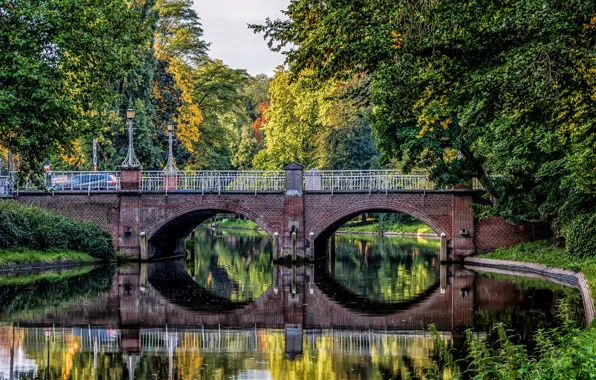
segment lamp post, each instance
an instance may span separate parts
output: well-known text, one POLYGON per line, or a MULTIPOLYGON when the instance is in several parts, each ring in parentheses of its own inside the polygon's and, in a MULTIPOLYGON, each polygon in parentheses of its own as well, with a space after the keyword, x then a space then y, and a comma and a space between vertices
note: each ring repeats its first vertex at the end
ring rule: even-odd
POLYGON ((8 156, 8 170, 9 174, 13 172, 14 171, 13 154, 11 149, 9 147, 8 156))
POLYGON ((93 139, 93 170, 94 172, 97 171, 98 166, 97 165, 97 140, 95 139, 93 139))
POLYGON ((126 114, 128 122, 128 150, 127 155, 125 159, 122 164, 122 168, 136 168, 140 167, 140 163, 135 154, 133 144, 133 124, 135 116, 135 111, 132 109, 127 109, 126 114))
POLYGON ((169 148, 168 159, 167 164, 164 169, 164 172, 174 172, 178 171, 178 170, 174 163, 173 152, 173 134, 175 126, 173 122, 172 123, 171 121, 167 123, 167 127, 169 142, 169 148))

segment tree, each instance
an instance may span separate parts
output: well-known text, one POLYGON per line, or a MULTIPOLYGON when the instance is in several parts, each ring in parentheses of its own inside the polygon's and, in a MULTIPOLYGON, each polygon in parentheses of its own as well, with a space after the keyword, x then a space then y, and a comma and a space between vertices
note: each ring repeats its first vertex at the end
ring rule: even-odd
POLYGON ((563 216, 596 211, 593 144, 596 130, 594 110, 596 25, 594 1, 575 0, 571 3, 559 0, 515 0, 500 2, 485 0, 462 4, 446 0, 423 2, 372 0, 345 1, 293 0, 285 13, 289 20, 267 20, 265 25, 252 27, 256 31, 265 33, 271 47, 278 50, 285 49, 289 66, 295 78, 307 69, 321 80, 364 74, 370 79, 371 121, 377 135, 384 162, 404 159, 406 170, 421 165, 430 169, 432 179, 439 184, 454 184, 478 178, 488 190, 494 202, 490 207, 477 209, 483 215, 501 215, 513 222, 544 220, 554 225, 563 222, 563 216))
POLYGON ((69 0, 43 1, 8 0, 0 4, 0 119, 0 144, 10 148, 20 156, 20 170, 27 173, 40 171, 44 160, 62 150, 71 151, 73 142, 92 131, 100 130, 112 101, 117 99, 116 85, 135 64, 135 58, 147 37, 142 17, 138 11, 122 0, 91 0, 87 1, 69 0))
POLYGON ((290 73, 280 67, 275 74, 270 86, 270 103, 265 113, 266 122, 257 128, 264 133, 264 147, 255 157, 253 166, 263 169, 280 169, 288 163, 294 161, 302 163, 306 168, 333 169, 349 169, 368 168, 375 165, 376 147, 369 127, 361 117, 362 110, 352 101, 343 97, 351 86, 360 86, 359 81, 355 80, 349 83, 330 80, 320 84, 308 70, 296 75, 296 81, 292 82, 290 73))

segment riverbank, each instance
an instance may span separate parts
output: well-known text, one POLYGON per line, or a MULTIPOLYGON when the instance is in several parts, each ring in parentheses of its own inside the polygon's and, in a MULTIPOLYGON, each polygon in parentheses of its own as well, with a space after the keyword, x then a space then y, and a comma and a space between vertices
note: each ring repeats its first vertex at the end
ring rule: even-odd
POLYGON ((69 267, 87 265, 91 265, 103 263, 103 261, 84 253, 67 250, 53 250, 43 251, 20 247, 18 248, 0 249, 0 272, 40 269, 40 268, 47 269, 69 267))
MULTIPOLYGON (((431 228, 424 224, 419 222, 404 224, 389 224, 385 225, 381 228, 378 223, 373 223, 365 225, 349 226, 344 226, 337 231, 336 234, 362 235, 396 237, 411 237, 434 238, 439 238, 431 228)), ((217 227, 222 228, 264 231, 256 223, 250 220, 232 219, 228 219, 217 223, 217 227)))
MULTIPOLYGON (((480 378, 491 377, 496 373, 501 373, 501 378, 564 379, 577 379, 592 378, 596 370, 596 328, 593 322, 580 331, 569 318, 570 311, 563 301, 559 306, 559 315, 564 326, 559 329, 540 332, 534 337, 540 349, 538 357, 532 357, 524 346, 517 346, 504 334, 500 347, 494 350, 487 349, 482 341, 469 334, 467 343, 470 348, 466 359, 470 364, 470 374, 480 378)), ((524 243, 508 249, 499 249, 494 252, 465 260, 470 264, 482 265, 497 270, 509 270, 534 274, 540 274, 571 285, 577 279, 579 288, 586 287, 584 296, 590 299, 583 301, 593 304, 596 293, 596 257, 589 257, 578 259, 569 255, 563 248, 553 247, 548 240, 530 243, 524 243)), ((442 370, 454 370, 454 365, 445 364, 442 370)), ((593 310, 591 318, 589 309, 586 313, 587 320, 593 319, 593 310)), ((495 326, 500 334, 505 330, 501 327, 495 326)))

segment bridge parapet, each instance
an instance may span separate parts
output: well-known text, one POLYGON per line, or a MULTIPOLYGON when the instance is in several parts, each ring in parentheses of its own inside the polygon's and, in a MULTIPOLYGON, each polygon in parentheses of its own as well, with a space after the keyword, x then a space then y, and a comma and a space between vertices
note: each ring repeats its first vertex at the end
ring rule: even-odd
MULTIPOLYGON (((451 187, 437 187, 435 183, 430 181, 426 173, 405 174, 397 170, 310 170, 304 173, 301 165, 289 164, 284 170, 274 171, 220 171, 216 170, 190 171, 145 171, 140 168, 123 168, 119 171, 52 171, 17 185, 17 172, 0 177, 0 197, 10 196, 19 191, 36 192, 117 192, 121 190, 139 190, 145 192, 180 192, 217 193, 248 192, 256 194, 266 192, 282 192, 292 188, 299 196, 306 192, 348 192, 369 193, 378 192, 451 190, 451 187)), ((475 190, 483 190, 480 182, 474 178, 471 188, 475 190)))

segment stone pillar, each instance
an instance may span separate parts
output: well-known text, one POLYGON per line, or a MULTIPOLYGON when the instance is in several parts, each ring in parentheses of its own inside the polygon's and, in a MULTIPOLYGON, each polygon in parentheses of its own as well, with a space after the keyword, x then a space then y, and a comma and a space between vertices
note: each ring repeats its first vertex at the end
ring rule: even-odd
POLYGON ((291 245, 292 240, 291 237, 293 232, 296 232, 297 246, 297 256, 301 257, 305 256, 305 250, 304 243, 306 238, 304 210, 303 183, 303 166, 296 163, 291 163, 285 167, 286 177, 286 186, 284 202, 284 210, 280 249, 280 258, 287 256, 291 256, 292 252, 291 245))
POLYGON ((140 192, 141 176, 141 168, 121 168, 120 214, 118 236, 118 245, 117 249, 124 253, 130 258, 134 260, 141 260, 141 250, 140 226, 141 200, 140 192))
POLYGON ((453 189, 452 202, 452 224, 451 241, 452 255, 450 259, 457 261, 464 257, 475 253, 475 220, 471 206, 474 201, 471 186, 465 185, 459 185, 453 189))
POLYGON ((141 168, 127 168, 121 167, 121 190, 126 191, 139 191, 141 182, 141 168))

